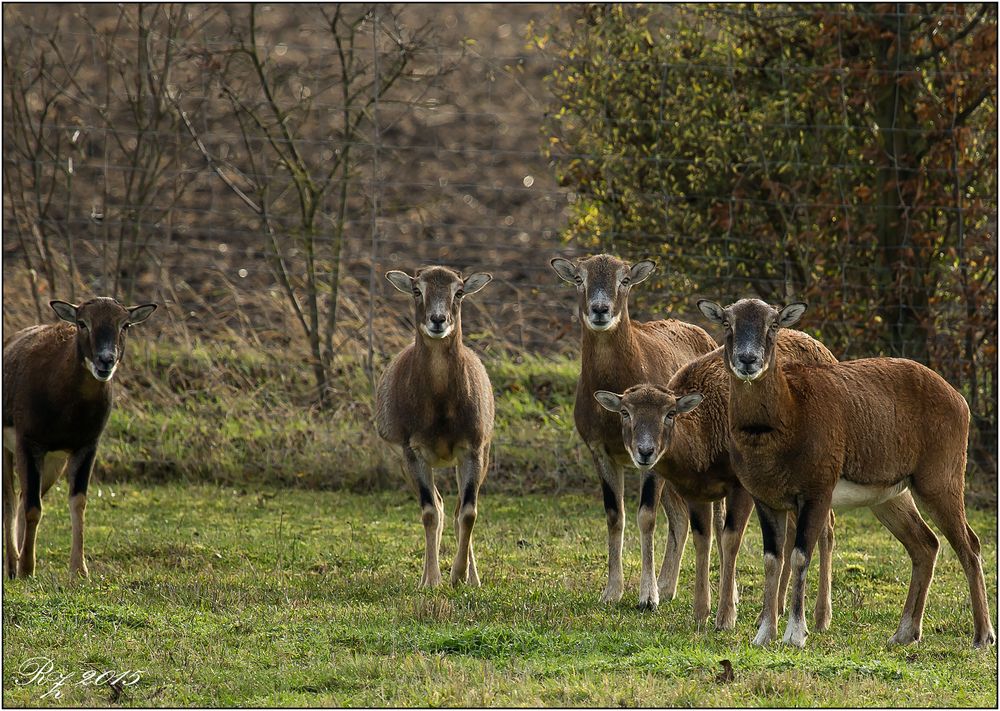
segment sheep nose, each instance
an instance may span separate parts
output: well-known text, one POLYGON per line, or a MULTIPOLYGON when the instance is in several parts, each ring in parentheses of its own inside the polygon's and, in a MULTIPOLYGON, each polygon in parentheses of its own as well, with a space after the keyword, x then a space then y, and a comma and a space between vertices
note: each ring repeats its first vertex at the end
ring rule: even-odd
POLYGON ((654 452, 654 447, 651 445, 641 445, 637 447, 637 452, 643 460, 647 460, 651 458, 654 452))
POLYGON ((738 353, 738 359, 741 364, 748 366, 755 364, 757 361, 757 355, 750 353, 738 353))
POLYGON ((96 355, 95 364, 103 370, 108 370, 112 368, 116 362, 113 354, 105 353, 96 355))
POLYGON ((439 327, 443 325, 446 320, 446 316, 434 314, 429 316, 429 319, 434 326, 439 327))
POLYGON ((610 304, 595 304, 591 306, 592 312, 596 315, 604 315, 610 312, 610 304))

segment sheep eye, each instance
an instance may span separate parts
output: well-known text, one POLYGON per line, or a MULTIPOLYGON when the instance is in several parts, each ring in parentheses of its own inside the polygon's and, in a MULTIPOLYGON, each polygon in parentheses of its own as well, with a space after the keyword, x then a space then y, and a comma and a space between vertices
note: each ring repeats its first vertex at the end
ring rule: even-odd
POLYGON ((627 277, 622 278, 621 282, 621 285, 626 286, 631 282, 630 277, 625 276, 627 277))
POLYGON ((667 413, 666 418, 666 419, 671 420, 675 418, 676 413, 677 412, 672 410, 667 413))
POLYGON ((459 298, 464 297, 465 293, 464 290, 460 289, 455 293, 456 298, 459 298))
POLYGON ((77 324, 79 328, 83 330, 87 330, 88 327, 86 323, 82 321, 77 321, 77 324))
POLYGON ((622 409, 624 410, 621 410, 621 417, 624 419, 629 419, 630 417, 630 413, 626 410, 622 409))
POLYGON ((729 327, 730 329, 730 325, 729 321, 725 320, 722 323, 723 327, 728 329, 729 327))

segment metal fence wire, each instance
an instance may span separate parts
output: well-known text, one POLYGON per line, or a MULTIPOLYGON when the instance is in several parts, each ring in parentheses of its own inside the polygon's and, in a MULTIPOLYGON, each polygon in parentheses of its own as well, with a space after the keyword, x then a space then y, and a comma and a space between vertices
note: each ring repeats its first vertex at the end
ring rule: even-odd
POLYGON ((632 312, 640 319, 671 315, 705 325, 692 304, 698 295, 722 300, 757 295, 775 301, 813 295, 814 309, 804 324, 841 358, 904 354, 927 362, 966 395, 973 410, 973 459, 994 478, 997 433, 996 328, 996 10, 992 5, 880 5, 867 15, 851 5, 561 6, 540 5, 4 5, 3 273, 5 327, 38 314, 16 312, 15 306, 96 293, 163 302, 173 327, 208 336, 225 330, 263 346, 301 345, 319 373, 345 350, 379 362, 409 337, 409 303, 397 297, 381 275, 437 262, 465 270, 491 270, 496 281, 467 308, 467 329, 485 352, 573 353, 576 349, 575 295, 547 265, 552 256, 576 257, 602 250, 660 259, 659 282, 644 288, 632 312), (883 156, 863 150, 882 132, 931 155, 917 170, 897 161, 894 185, 918 176, 921 188, 897 191, 892 206, 876 191, 883 156), (746 27, 751 48, 775 43, 777 60, 752 67, 759 54, 725 61, 705 50, 734 26, 746 27), (954 118, 950 127, 899 104, 933 97, 920 86, 992 88, 940 109, 954 118), (897 122, 860 121, 873 86, 895 92, 897 122), (814 47, 796 47, 794 33, 803 21, 825 23, 833 29, 814 47), (813 115, 802 98, 821 85, 843 111, 813 115), (907 231, 891 246, 878 241, 887 209, 903 216, 907 231), (713 96, 714 109, 690 115, 672 114, 693 92, 713 96), (752 103, 765 86, 785 92, 778 110, 760 111, 752 103), (724 193, 719 182, 683 176, 741 173, 747 180, 724 193), (887 53, 889 65, 865 57, 863 40, 887 53), (907 65, 899 49, 904 26, 913 43, 907 65), (636 29, 636 47, 612 44, 636 29), (880 26, 880 35, 863 36, 866 21, 880 26), (919 226, 941 227, 931 243, 919 226), (925 285, 922 300, 910 298, 912 285, 925 285), (891 337, 906 321, 921 328, 891 337), (798 183, 782 185, 779 175, 796 175, 798 183), (732 145, 746 148, 735 166, 732 145), (754 175, 772 181, 749 189, 754 175))

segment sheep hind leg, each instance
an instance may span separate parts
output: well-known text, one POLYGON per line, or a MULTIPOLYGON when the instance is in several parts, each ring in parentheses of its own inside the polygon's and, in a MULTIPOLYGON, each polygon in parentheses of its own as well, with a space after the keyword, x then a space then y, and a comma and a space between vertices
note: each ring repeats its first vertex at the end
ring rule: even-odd
POLYGON ((820 535, 818 543, 819 555, 819 576, 816 600, 814 610, 814 621, 815 629, 819 631, 825 631, 829 629, 832 617, 832 558, 835 542, 834 526, 835 522, 835 513, 831 510, 828 524, 820 535))
POLYGON ((895 498, 871 508, 878 519, 904 546, 911 560, 911 576, 908 592, 897 631, 887 642, 891 645, 903 645, 918 641, 921 637, 923 613, 927 594, 933 577, 939 543, 937 538, 921 516, 914 503, 910 493, 906 491, 895 498))
POLYGON ((985 585, 980 554, 980 542, 977 536, 968 525, 964 508, 964 493, 959 479, 959 486, 936 491, 930 496, 924 495, 920 490, 916 492, 928 511, 932 519, 942 531, 957 555, 966 575, 968 581, 974 621, 974 632, 973 643, 976 648, 988 647, 996 643, 996 637, 991 621, 985 589, 985 585))
POLYGON ((668 539, 662 564, 657 580, 657 586, 660 599, 669 601, 675 598, 677 588, 680 568, 689 530, 689 513, 687 504, 672 485, 667 484, 661 502, 668 520, 668 539))
POLYGON ((13 453, 4 447, 3 452, 3 466, 2 470, 3 482, 3 528, 5 552, 5 566, 7 576, 12 579, 16 577, 19 554, 18 542, 14 533, 17 508, 17 502, 14 484, 14 468, 13 453))
POLYGON ((735 626, 739 596, 735 575, 737 559, 748 521, 753 508, 753 500, 745 489, 739 487, 728 495, 725 507, 725 523, 718 536, 722 541, 722 564, 720 568, 720 585, 719 600, 715 625, 717 630, 728 630, 735 626))
POLYGON ((472 536, 478 513, 478 494, 485 472, 487 451, 479 450, 470 453, 462 462, 458 470, 460 498, 456 513, 457 549, 451 572, 451 582, 453 586, 465 583, 475 585, 479 584, 478 571, 473 579, 470 579, 470 562, 472 558, 472 536))
POLYGON ((696 554, 696 568, 694 590, 694 613, 697 627, 700 631, 705 624, 710 614, 711 604, 711 592, 709 574, 712 537, 712 516, 710 503, 695 503, 689 505, 690 517, 690 523, 693 535, 696 554))
POLYGON ((34 573, 36 560, 35 554, 37 531, 42 516, 41 493, 43 455, 33 451, 23 439, 17 442, 15 457, 15 468, 20 478, 21 495, 18 522, 19 553, 17 572, 17 577, 31 577, 34 573))
POLYGON ((795 511, 787 511, 786 518, 785 537, 783 543, 782 561, 783 561, 779 583, 778 592, 778 599, 780 606, 780 614, 784 615, 787 609, 787 596, 790 573, 791 573, 790 562, 792 553, 795 543, 795 534, 797 519, 795 511))

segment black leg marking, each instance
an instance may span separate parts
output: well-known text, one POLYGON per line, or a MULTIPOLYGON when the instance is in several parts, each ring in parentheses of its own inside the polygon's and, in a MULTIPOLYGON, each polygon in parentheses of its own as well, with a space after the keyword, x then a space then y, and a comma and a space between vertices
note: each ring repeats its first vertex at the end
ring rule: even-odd
POLYGON ((754 502, 761 528, 764 553, 772 555, 780 560, 782 543, 777 540, 777 531, 770 510, 765 511, 765 506, 758 502, 754 502))
POLYGON ((707 527, 706 522, 702 520, 699 509, 692 507, 689 510, 690 525, 692 534, 696 536, 706 535, 707 527))
POLYGON ((640 508, 650 508, 655 510, 656 505, 657 475, 648 475, 643 478, 640 500, 640 508))
POLYGON ((735 518, 735 513, 731 507, 727 507, 727 510, 724 522, 724 530, 731 531, 735 529, 737 525, 735 518))
POLYGON ((807 548, 806 539, 807 535, 806 530, 808 526, 810 517, 813 513, 815 506, 812 502, 806 501, 799 507, 796 531, 795 548, 804 553, 807 548))
POLYGON ((435 500, 432 492, 423 481, 417 482, 419 501, 421 508, 430 507, 435 508, 435 500))
POLYGON ((462 506, 466 507, 470 506, 474 507, 476 503, 478 492, 478 486, 476 482, 472 481, 467 481, 463 494, 462 501, 462 506))
POLYGON ((75 469, 70 475, 70 496, 73 497, 81 494, 85 495, 87 492, 94 462, 96 455, 96 447, 81 455, 79 460, 75 469))
POLYGON ((601 482, 605 510, 608 511, 618 512, 618 498, 616 494, 609 484, 602 479, 601 482))

